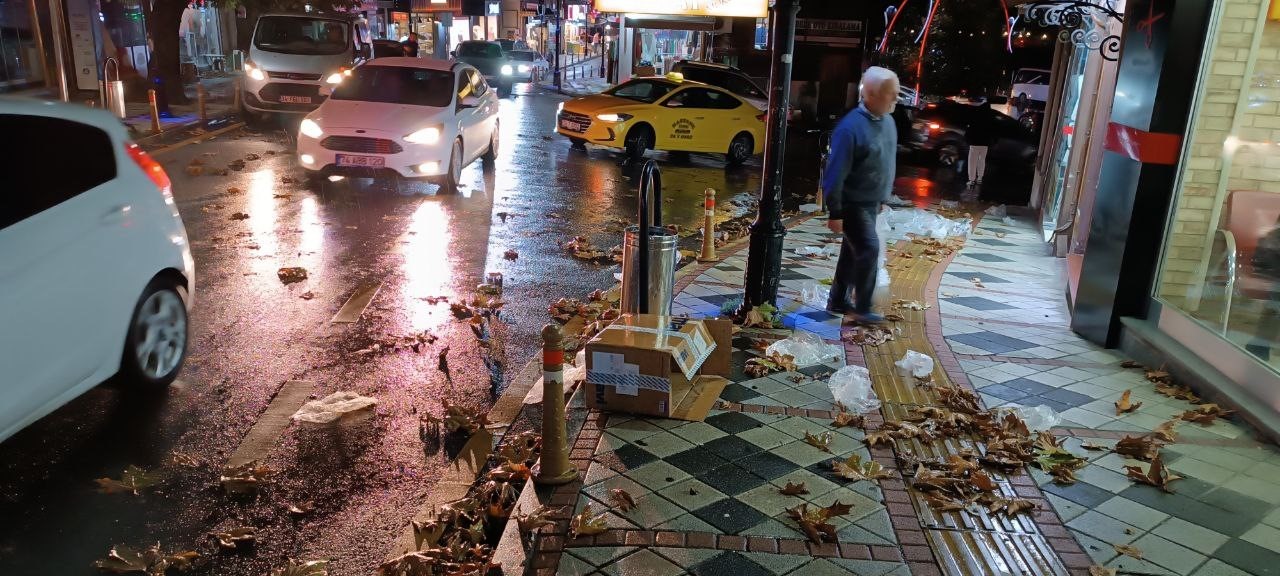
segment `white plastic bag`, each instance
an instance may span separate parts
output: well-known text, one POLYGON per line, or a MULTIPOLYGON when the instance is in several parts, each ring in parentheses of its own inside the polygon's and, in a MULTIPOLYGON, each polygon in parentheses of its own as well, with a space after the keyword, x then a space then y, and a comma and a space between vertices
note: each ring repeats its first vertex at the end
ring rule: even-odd
POLYGON ((1016 225, 1016 221, 1010 217, 1006 216, 1002 218, 1002 223, 1006 226, 1012 226, 1016 225))
POLYGON ((882 266, 877 273, 877 282, 872 297, 872 306, 886 307, 889 306, 892 297, 890 289, 891 280, 887 268, 882 266))
POLYGON ((814 213, 818 212, 820 208, 817 204, 813 203, 807 203, 799 206, 799 211, 803 213, 814 213))
POLYGON ((1007 215, 1007 206, 1002 204, 997 206, 992 206, 986 209, 985 213, 996 218, 1005 218, 1007 215))
POLYGON ((830 288, 822 285, 817 282, 809 282, 802 288, 801 295, 801 301, 812 308, 825 309, 830 291, 830 288))
POLYGON ((929 356, 913 350, 908 350, 901 359, 894 363, 901 374, 910 374, 917 378, 925 378, 931 375, 933 371, 934 363, 933 359, 929 356))
POLYGON ((848 365, 833 373, 827 382, 835 400, 840 402, 851 411, 858 413, 865 413, 879 408, 881 403, 872 386, 868 370, 860 366, 848 365))
POLYGON ((841 346, 826 343, 814 333, 801 330, 796 330, 789 338, 777 341, 767 347, 765 351, 766 357, 776 353, 793 356, 797 366, 802 367, 839 360, 843 357, 843 350, 841 346))
POLYGON ((1062 418, 1055 410, 1046 405, 1035 406, 1037 407, 1019 406, 1010 407, 1010 410, 1023 420, 1030 431, 1040 431, 1049 430, 1061 422, 1062 418))
POLYGON ((350 415, 369 410, 378 403, 377 399, 362 396, 356 393, 347 391, 339 391, 317 400, 309 401, 293 414, 292 420, 314 424, 328 424, 350 415))

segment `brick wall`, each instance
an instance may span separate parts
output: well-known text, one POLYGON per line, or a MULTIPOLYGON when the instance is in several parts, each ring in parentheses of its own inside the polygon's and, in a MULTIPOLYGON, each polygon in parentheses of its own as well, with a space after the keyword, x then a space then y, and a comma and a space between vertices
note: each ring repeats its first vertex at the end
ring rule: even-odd
POLYGON ((1223 216, 1220 208, 1231 190, 1264 190, 1280 193, 1280 112, 1276 109, 1280 96, 1280 85, 1274 81, 1280 77, 1280 22, 1269 22, 1259 28, 1260 0, 1224 0, 1219 28, 1212 38, 1211 62, 1202 86, 1205 92, 1192 127, 1191 145, 1185 162, 1181 193, 1178 197, 1159 290, 1159 295, 1177 306, 1194 308, 1197 290, 1201 286, 1213 234, 1223 216), (1248 88, 1242 91, 1255 37, 1260 32, 1262 36, 1254 61, 1253 80, 1248 88), (1224 165, 1224 155, 1232 154, 1225 190, 1219 191, 1224 165), (1232 120, 1241 105, 1243 110, 1232 139, 1232 120), (1257 87, 1261 83, 1272 87, 1257 87))

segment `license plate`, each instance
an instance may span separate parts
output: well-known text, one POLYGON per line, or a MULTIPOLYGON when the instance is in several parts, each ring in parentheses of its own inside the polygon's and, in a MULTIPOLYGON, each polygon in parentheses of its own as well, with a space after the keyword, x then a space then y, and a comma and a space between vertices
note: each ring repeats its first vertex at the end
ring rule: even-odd
POLYGON ((581 124, 567 120, 560 120, 560 126, 565 129, 576 132, 581 132, 583 128, 581 124))
POLYGON ((312 101, 311 97, 307 96, 299 96, 281 95, 278 100, 282 103, 310 104, 312 101))
POLYGON ((336 156, 336 164, 340 166, 365 167, 381 168, 385 166, 385 159, 381 157, 338 154, 336 156))

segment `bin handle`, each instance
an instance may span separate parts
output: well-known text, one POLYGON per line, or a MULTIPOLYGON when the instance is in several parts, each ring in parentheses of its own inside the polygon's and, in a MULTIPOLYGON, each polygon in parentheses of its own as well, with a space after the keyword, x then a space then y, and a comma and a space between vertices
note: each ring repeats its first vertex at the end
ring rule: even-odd
POLYGON ((661 226, 661 212, 662 208, 661 191, 661 176, 656 161, 649 159, 641 169, 638 194, 639 202, 639 236, 638 240, 639 258, 638 272, 639 278, 639 288, 638 311, 642 314, 649 313, 649 235, 650 226, 661 226), (650 222, 650 195, 652 195, 653 223, 650 222))
POLYGON ((104 109, 110 108, 107 102, 108 92, 108 87, 111 81, 109 80, 110 76, 108 72, 108 66, 113 66, 117 82, 120 78, 118 61, 113 57, 107 57, 103 64, 103 71, 102 75, 103 79, 100 85, 100 99, 104 109))

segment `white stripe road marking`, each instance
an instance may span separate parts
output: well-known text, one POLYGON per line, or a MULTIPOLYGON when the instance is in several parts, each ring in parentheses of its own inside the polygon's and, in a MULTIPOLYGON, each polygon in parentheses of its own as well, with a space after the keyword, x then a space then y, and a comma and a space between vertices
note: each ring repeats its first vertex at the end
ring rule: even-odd
POLYGON ((352 294, 348 300, 331 320, 330 324, 347 323, 345 324, 353 323, 357 321, 376 295, 382 286, 381 281, 380 283, 365 285, 360 287, 352 294))
POLYGON ((315 383, 307 381, 288 381, 281 388, 264 412, 243 439, 226 464, 227 469, 235 468, 257 460, 265 459, 274 448, 290 422, 290 418, 308 399, 315 387, 315 383))

